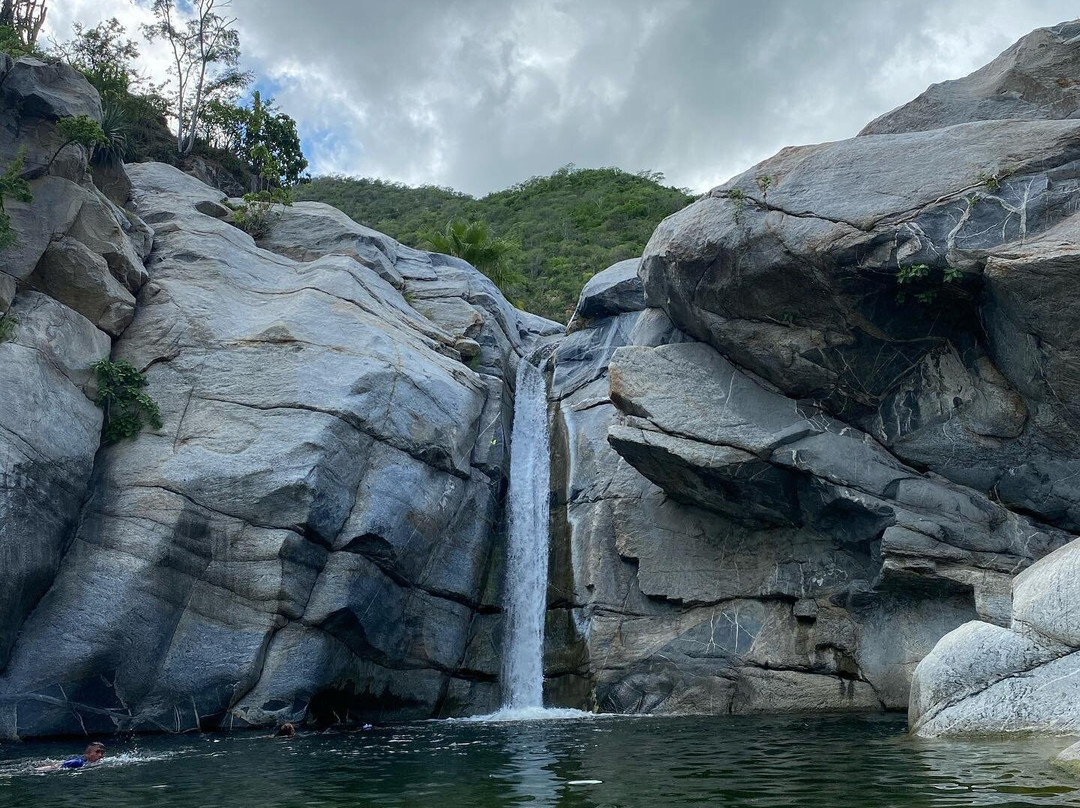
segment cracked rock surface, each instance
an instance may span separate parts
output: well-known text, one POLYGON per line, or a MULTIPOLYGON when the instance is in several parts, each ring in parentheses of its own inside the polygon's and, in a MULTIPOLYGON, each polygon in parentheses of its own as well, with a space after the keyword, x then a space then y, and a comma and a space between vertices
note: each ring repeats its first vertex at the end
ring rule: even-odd
POLYGON ((583 294, 573 332, 553 355, 557 451, 566 468, 554 494, 560 505, 549 606, 571 611, 580 651, 572 673, 594 680, 592 699, 602 709, 632 712, 747 712, 759 709, 906 709, 916 664, 948 633, 920 670, 912 717, 923 732, 964 731, 962 705, 919 719, 942 704, 970 704, 985 677, 1008 676, 1001 689, 1028 684, 1029 728, 1055 729, 1040 683, 1007 673, 1031 667, 1067 681, 1074 639, 1064 618, 1074 588, 1051 585, 1032 563, 1067 544, 1080 529, 1080 412, 1076 350, 1080 143, 1071 83, 1080 77, 1079 22, 1034 32, 974 76, 937 87, 846 141, 785 149, 662 222, 646 248, 639 269, 646 308, 618 303, 611 293, 626 268, 600 273, 583 294), (928 662, 951 647, 969 664, 957 690, 953 674, 928 662), (1032 630, 1020 612, 1040 615, 1032 630))
MULTIPOLYGON (((307 716, 326 720, 419 718, 490 709, 497 695, 492 675, 463 669, 463 658, 492 581, 492 548, 499 537, 512 392, 504 382, 533 343, 562 328, 511 308, 489 281, 465 263, 413 250, 351 223, 331 208, 310 203, 280 212, 263 248, 222 218, 224 195, 168 165, 129 165, 134 210, 155 232, 133 318, 111 351, 144 371, 165 425, 96 452, 101 414, 76 386, 84 381, 50 369, 75 402, 55 401, 54 408, 82 416, 87 445, 76 459, 55 458, 50 466, 64 477, 88 480, 88 497, 71 497, 79 519, 64 547, 38 544, 37 603, 1 601, 14 643, 0 663, 0 735, 9 737, 122 730, 183 730, 266 725, 307 716), (405 298, 467 309, 468 318, 428 318, 405 298), (454 347, 465 334, 479 346, 470 367, 454 347)), ((41 364, 28 328, 2 350, 41 364)), ((32 305, 62 309, 60 303, 28 291, 12 304, 21 316, 32 305)), ((37 273, 52 272, 58 259, 47 250, 37 273)), ((90 323, 71 311, 67 318, 94 332, 90 323)))

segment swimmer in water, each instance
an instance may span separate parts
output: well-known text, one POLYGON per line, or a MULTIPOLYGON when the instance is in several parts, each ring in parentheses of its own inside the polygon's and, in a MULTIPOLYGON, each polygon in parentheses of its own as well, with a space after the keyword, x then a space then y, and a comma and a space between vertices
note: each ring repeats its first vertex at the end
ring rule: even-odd
POLYGON ((275 735, 275 737, 282 738, 293 738, 296 734, 295 726, 291 723, 284 723, 278 730, 275 735))
POLYGON ((81 756, 70 759, 58 764, 52 764, 45 766, 39 767, 34 771, 56 771, 64 769, 77 769, 87 765, 96 763, 105 757, 105 745, 100 742, 93 742, 87 746, 84 752, 81 756))

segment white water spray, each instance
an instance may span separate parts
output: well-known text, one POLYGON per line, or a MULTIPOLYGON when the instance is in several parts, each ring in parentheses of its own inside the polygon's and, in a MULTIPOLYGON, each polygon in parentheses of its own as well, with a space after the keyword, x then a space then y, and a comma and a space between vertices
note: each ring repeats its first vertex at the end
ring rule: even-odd
POLYGON ((549 494, 550 464, 546 382, 540 370, 524 359, 518 365, 512 435, 509 492, 509 537, 504 601, 506 626, 502 676, 503 690, 503 711, 537 710, 543 707, 543 650, 549 547, 549 494))

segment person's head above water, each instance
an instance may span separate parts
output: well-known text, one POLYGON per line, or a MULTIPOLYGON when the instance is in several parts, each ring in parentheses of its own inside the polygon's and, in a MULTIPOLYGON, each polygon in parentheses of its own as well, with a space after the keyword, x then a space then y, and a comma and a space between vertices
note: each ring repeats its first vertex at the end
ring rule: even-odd
POLYGON ((86 747, 83 756, 87 763, 93 763, 102 759, 105 755, 105 745, 100 742, 93 742, 86 747))
POLYGON ((280 727, 276 733, 277 737, 284 737, 289 738, 294 737, 296 733, 295 726, 291 723, 285 723, 280 727))

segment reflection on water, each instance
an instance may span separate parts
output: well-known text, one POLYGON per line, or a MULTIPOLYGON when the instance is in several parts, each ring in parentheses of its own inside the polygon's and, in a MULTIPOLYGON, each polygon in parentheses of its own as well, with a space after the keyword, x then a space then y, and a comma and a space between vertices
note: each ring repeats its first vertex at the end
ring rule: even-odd
POLYGON ((306 735, 284 741, 248 735, 167 737, 112 741, 106 764, 82 771, 42 774, 32 772, 46 758, 58 760, 80 752, 79 743, 0 745, 0 806, 108 806, 112 808, 194 806, 281 808, 296 806, 435 806, 442 808, 529 806, 533 808, 613 808, 617 806, 796 806, 803 808, 921 806, 1080 806, 1080 784, 1052 768, 1048 762, 1070 739, 931 741, 908 738, 902 717, 609 718, 513 723, 428 722, 355 732, 306 735))

